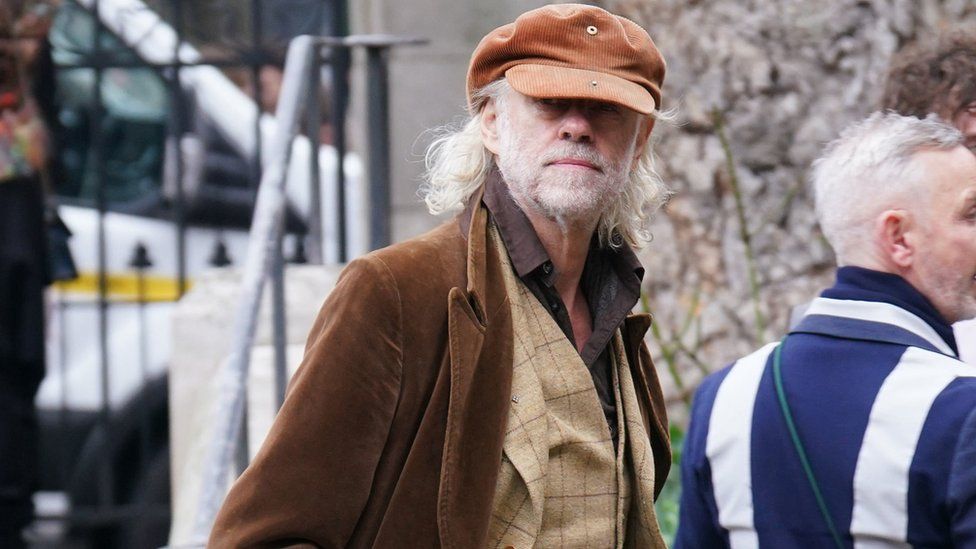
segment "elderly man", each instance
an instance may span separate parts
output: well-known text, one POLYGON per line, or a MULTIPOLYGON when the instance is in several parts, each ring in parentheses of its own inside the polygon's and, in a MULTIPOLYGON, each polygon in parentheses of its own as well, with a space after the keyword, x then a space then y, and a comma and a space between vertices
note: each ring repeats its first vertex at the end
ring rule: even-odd
POLYGON ((815 164, 812 178, 818 219, 839 263, 836 284, 812 302, 803 319, 779 344, 770 344, 706 379, 696 395, 683 459, 681 515, 676 547, 976 547, 976 368, 959 361, 950 323, 976 316, 976 158, 964 145, 964 135, 936 118, 907 117, 879 112, 844 131, 815 164))
MULTIPOLYGON (((934 113, 952 124, 964 134, 967 146, 976 152, 976 33, 970 31, 950 34, 933 41, 914 44, 898 52, 893 58, 881 103, 882 108, 895 110, 901 114, 922 117, 934 113)), ((955 324, 961 358, 976 365, 976 319, 955 324)))
POLYGON ((473 54, 466 84, 471 121, 434 142, 428 154, 427 202, 433 212, 466 206, 458 217, 427 234, 361 258, 347 267, 312 328, 304 360, 264 447, 233 488, 212 530, 212 547, 263 547, 298 544, 326 547, 663 547, 653 507, 671 464, 662 393, 643 338, 651 320, 645 315, 628 315, 639 297, 642 269, 631 248, 646 240, 648 215, 668 194, 654 173, 648 139, 660 102, 665 63, 648 34, 635 23, 594 7, 566 4, 536 9, 486 35, 473 54))

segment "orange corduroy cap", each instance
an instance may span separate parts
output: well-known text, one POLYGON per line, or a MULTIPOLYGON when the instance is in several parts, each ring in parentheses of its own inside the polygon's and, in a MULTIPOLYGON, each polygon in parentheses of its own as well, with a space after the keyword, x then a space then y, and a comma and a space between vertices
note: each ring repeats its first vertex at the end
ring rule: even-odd
POLYGON ((472 96, 475 91, 504 76, 512 88, 527 96, 539 98, 563 98, 600 100, 622 105, 640 113, 649 114, 661 103, 661 90, 666 68, 665 61, 647 32, 629 19, 614 15, 598 7, 578 4, 556 4, 528 11, 509 24, 497 28, 483 38, 473 53, 467 75, 467 96, 469 110, 473 111, 472 96))

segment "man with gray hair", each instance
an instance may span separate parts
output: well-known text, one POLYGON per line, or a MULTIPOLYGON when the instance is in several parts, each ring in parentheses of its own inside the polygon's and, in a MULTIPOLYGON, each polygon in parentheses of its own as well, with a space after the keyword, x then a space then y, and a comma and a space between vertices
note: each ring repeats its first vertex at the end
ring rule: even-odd
POLYGON ((780 343, 772 343, 707 378, 696 393, 682 464, 682 502, 676 547, 975 547, 976 535, 976 368, 959 361, 951 323, 976 316, 976 157, 966 148, 963 134, 933 116, 923 119, 890 113, 877 113, 845 130, 814 165, 812 181, 820 227, 838 257, 836 283, 814 300, 797 326, 780 343))
POLYGON ((665 62, 648 34, 635 23, 592 6, 564 4, 535 9, 485 36, 472 56, 466 81, 470 121, 436 140, 429 152, 426 200, 433 213, 464 208, 459 216, 426 235, 370 254, 349 264, 323 307, 309 337, 306 355, 264 446, 230 492, 210 537, 212 547, 272 547, 297 544, 319 547, 664 547, 653 506, 670 468, 669 438, 661 389, 643 337, 650 324, 649 315, 629 315, 639 296, 643 270, 631 248, 646 242, 648 217, 668 195, 653 169, 648 139, 661 103, 665 62))

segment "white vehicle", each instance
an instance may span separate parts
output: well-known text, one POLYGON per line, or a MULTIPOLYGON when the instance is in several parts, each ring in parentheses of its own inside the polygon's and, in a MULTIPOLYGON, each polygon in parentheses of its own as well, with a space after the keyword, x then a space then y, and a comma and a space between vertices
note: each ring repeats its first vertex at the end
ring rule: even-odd
MULTIPOLYGON (((243 263, 258 174, 253 161, 259 143, 267 147, 275 124, 269 115, 259 115, 254 102, 215 68, 203 65, 181 68, 182 96, 194 109, 178 147, 167 135, 171 117, 169 83, 155 69, 132 67, 103 69, 100 77, 90 68, 59 69, 58 81, 63 179, 56 182, 60 216, 72 234, 68 242, 79 277, 56 283, 50 291, 47 373, 36 398, 41 426, 42 492, 60 494, 65 508, 39 511, 40 516, 66 514, 72 527, 81 531, 95 547, 157 547, 166 543, 169 529, 169 472, 167 370, 171 349, 171 315, 176 301, 204 269, 243 263), (98 149, 92 145, 92 106, 102 104, 98 149), (102 85, 99 99, 93 91, 96 81, 102 85)), ((114 36, 103 36, 105 49, 136 62, 173 63, 174 32, 139 0, 101 0, 100 14, 114 36)), ((309 195, 310 146, 301 138, 293 144, 288 180, 289 207, 284 259, 301 260, 309 195)), ((65 3, 50 34, 57 65, 76 65, 92 39, 94 17, 79 4, 65 3)), ((348 228, 348 253, 362 253, 364 244, 360 161, 346 156, 347 218, 361 222, 348 228)), ((335 261, 337 228, 328 207, 334 194, 335 152, 324 146, 318 152, 325 217, 322 257, 335 261)), ((199 58, 188 44, 180 49, 183 63, 199 58)))

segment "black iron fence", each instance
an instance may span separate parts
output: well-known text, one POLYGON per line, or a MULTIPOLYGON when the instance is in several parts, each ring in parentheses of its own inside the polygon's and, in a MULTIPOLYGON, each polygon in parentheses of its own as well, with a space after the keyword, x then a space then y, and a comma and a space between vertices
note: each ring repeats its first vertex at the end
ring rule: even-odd
MULTIPOLYGON (((316 55, 316 76, 307 93, 329 99, 309 102, 306 131, 314 152, 324 134, 340 158, 345 158, 350 48, 364 47, 368 53, 371 247, 379 247, 389 242, 389 191, 386 52, 395 39, 348 39, 345 0, 218 0, 157 0, 103 3, 98 0, 64 1, 50 35, 60 88, 57 100, 63 179, 55 181, 63 219, 74 233, 71 243, 80 275, 53 290, 52 338, 56 339, 39 403, 42 426, 42 490, 67 494, 70 506, 39 510, 43 519, 60 523, 95 547, 155 547, 165 543, 169 522, 169 473, 167 345, 162 342, 165 318, 192 282, 192 273, 206 265, 219 266, 242 261, 243 239, 260 181, 264 133, 260 112, 256 112, 247 138, 227 130, 191 91, 193 68, 213 66, 251 95, 256 106, 274 94, 285 44, 293 35, 309 33, 334 37, 316 55), (142 41, 163 31, 172 37, 162 53, 142 41)), ((321 219, 337 218, 336 260, 345 261, 348 255, 344 162, 336 162, 334 207, 320 212, 318 154, 310 154, 310 209, 290 212, 286 241, 276 250, 279 271, 285 258, 322 262, 321 219)), ((283 329, 275 345, 283 347, 284 313, 277 318, 283 329)))

